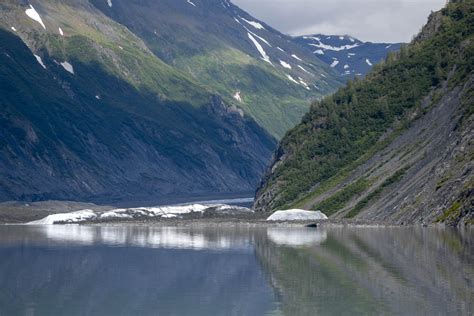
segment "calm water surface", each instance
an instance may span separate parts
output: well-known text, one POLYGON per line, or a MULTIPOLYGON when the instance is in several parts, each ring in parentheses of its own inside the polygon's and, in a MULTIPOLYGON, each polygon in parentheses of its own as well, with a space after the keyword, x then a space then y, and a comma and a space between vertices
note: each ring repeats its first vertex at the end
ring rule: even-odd
POLYGON ((283 228, 168 228, 131 226, 111 227, 65 226, 0 226, 0 315, 367 315, 474 315, 474 230, 458 231, 436 228, 368 228, 360 227, 315 229, 283 228))

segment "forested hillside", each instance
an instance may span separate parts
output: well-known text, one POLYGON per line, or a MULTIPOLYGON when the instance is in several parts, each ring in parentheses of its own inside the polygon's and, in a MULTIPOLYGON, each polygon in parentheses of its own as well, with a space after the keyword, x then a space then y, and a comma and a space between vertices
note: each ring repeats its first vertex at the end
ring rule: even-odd
POLYGON ((453 1, 444 9, 431 15, 427 24, 413 42, 396 53, 390 54, 385 63, 375 67, 365 80, 353 80, 333 95, 314 103, 300 124, 285 136, 275 154, 274 161, 258 192, 255 207, 259 210, 273 210, 281 208, 296 207, 320 210, 333 217, 391 221, 401 223, 420 221, 445 221, 457 223, 461 219, 472 220, 473 199, 473 106, 474 24, 474 1, 453 1))

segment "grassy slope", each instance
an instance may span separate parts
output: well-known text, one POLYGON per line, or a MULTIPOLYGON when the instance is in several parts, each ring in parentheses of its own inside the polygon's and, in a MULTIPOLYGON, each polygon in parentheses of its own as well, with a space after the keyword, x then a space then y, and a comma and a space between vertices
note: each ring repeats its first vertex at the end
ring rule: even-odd
MULTIPOLYGON (((333 95, 313 104, 310 112, 304 118, 301 124, 287 134, 282 141, 278 154, 284 159, 276 167, 256 196, 262 196, 267 192, 276 190, 272 200, 264 207, 274 208, 295 206, 317 207, 322 205, 307 204, 316 197, 328 192, 344 179, 351 171, 366 161, 377 151, 389 144, 399 132, 407 128, 414 118, 412 113, 424 113, 420 107, 425 96, 442 84, 455 67, 454 75, 449 77, 448 87, 454 87, 465 82, 472 71, 473 59, 473 1, 466 1, 462 3, 452 3, 442 11, 439 30, 435 36, 414 43, 403 49, 399 54, 389 56, 386 63, 377 67, 362 81, 353 81, 333 95)), ((346 189, 345 193, 324 202, 322 206, 333 212, 364 188, 363 178, 360 183, 346 189)), ((434 96, 433 102, 439 101, 440 96, 434 96)))
POLYGON ((123 79, 138 89, 149 90, 159 94, 161 98, 189 102, 197 106, 204 104, 209 100, 209 94, 204 87, 192 79, 162 61, 148 50, 145 44, 125 27, 107 18, 85 0, 75 1, 68 1, 44 0, 35 5, 46 26, 46 31, 36 22, 28 18, 24 13, 25 7, 18 6, 15 2, 9 1, 3 5, 7 11, 7 17, 0 25, 11 32, 10 26, 15 26, 23 40, 40 55, 48 55, 53 59, 60 61, 67 60, 71 62, 75 60, 85 65, 98 64, 111 75, 123 79), (60 36, 58 31, 60 26, 65 33, 65 37, 60 36))
POLYGON ((279 138, 291 127, 295 125, 306 111, 310 100, 322 97, 341 85, 333 70, 299 47, 297 54, 309 62, 300 62, 312 75, 307 74, 295 66, 297 61, 277 50, 276 46, 290 45, 294 49, 299 46, 289 42, 274 30, 259 31, 246 24, 238 24, 233 18, 246 14, 237 8, 226 9, 218 1, 200 2, 196 8, 186 3, 166 0, 137 2, 116 1, 113 8, 109 8, 103 1, 93 0, 95 6, 145 40, 148 47, 158 56, 173 66, 189 74, 191 78, 219 94, 229 103, 241 108, 272 134, 279 138), (271 55, 293 63, 292 77, 302 76, 309 84, 315 83, 320 90, 313 88, 309 91, 287 79, 287 72, 279 64, 278 59, 273 58, 274 67, 261 60, 258 53, 247 37, 247 33, 244 26, 264 37, 271 43, 272 48, 261 42, 265 50, 271 55), (242 102, 235 101, 233 96, 237 91, 241 92, 242 102), (327 78, 321 77, 322 72, 327 78))

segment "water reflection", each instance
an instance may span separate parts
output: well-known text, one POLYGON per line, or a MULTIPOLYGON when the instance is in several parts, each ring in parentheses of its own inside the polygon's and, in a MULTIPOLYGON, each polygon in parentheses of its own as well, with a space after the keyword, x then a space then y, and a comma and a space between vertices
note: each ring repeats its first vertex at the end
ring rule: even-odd
POLYGON ((311 246, 317 245, 326 240, 327 236, 327 232, 324 228, 315 230, 311 228, 294 228, 276 227, 272 227, 267 229, 267 235, 269 240, 278 245, 292 246, 296 247, 303 246, 311 246))
POLYGON ((283 246, 278 242, 271 241, 257 246, 259 259, 269 274, 273 286, 279 295, 282 312, 286 315, 322 315, 371 314, 446 315, 471 315, 474 311, 474 266, 473 235, 472 231, 462 233, 439 228, 389 228, 378 227, 359 228, 343 227, 329 229, 325 240, 310 247, 299 248, 283 246))
POLYGON ((377 314, 440 315, 472 315, 474 311, 474 231, 454 231, 438 228, 335 227, 323 229, 270 227, 271 228, 205 227, 195 228, 127 226, 90 227, 89 226, 0 226, 0 315, 212 315, 373 315, 377 314))
POLYGON ((274 308, 274 296, 256 259, 253 248, 249 246, 249 235, 235 230, 195 229, 128 227, 94 227, 72 226, 30 227, 0 227, 0 315, 262 315, 274 308))

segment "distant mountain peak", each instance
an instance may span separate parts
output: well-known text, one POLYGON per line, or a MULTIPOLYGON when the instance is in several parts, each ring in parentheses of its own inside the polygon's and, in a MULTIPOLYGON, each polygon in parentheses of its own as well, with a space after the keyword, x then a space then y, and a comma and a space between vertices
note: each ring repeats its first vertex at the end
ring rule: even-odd
POLYGON ((295 41, 300 44, 311 50, 313 54, 321 60, 329 65, 333 68, 342 76, 348 78, 352 78, 356 76, 364 76, 371 69, 373 65, 385 59, 389 52, 396 51, 400 48, 401 43, 379 43, 365 42, 349 35, 336 35, 315 34, 296 37, 295 41))

